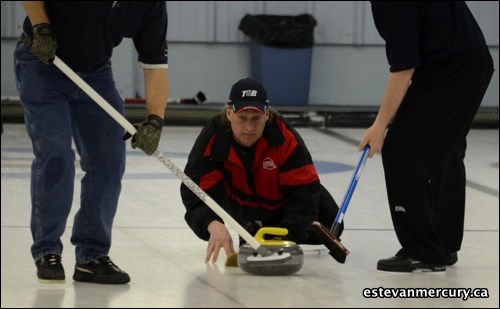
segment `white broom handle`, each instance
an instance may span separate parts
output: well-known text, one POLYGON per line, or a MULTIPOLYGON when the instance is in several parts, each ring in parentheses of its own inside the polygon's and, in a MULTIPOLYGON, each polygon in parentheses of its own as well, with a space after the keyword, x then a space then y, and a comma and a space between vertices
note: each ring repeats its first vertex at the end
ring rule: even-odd
POLYGON ((100 106, 116 121, 128 132, 133 136, 136 132, 136 128, 129 122, 115 109, 101 96, 90 86, 82 79, 68 66, 56 55, 52 63, 58 68, 79 87, 100 106))
MULTIPOLYGON (((270 253, 260 248, 261 244, 220 206, 170 160, 161 152, 156 149, 154 156, 157 158, 196 195, 220 217, 224 222, 228 224, 254 249, 263 255, 269 255, 270 253)), ((137 132, 136 128, 91 87, 56 55, 52 63, 58 68, 80 88, 100 106, 116 121, 128 132, 133 135, 137 132)))

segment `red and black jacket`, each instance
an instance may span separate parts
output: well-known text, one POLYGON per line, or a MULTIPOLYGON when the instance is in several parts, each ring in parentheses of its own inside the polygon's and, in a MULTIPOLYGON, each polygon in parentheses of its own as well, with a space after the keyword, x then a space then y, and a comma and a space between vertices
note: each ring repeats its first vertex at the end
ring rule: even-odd
MULTIPOLYGON (((234 218, 245 227, 245 222, 257 220, 262 222, 264 226, 280 226, 289 229, 288 239, 301 243, 307 236, 306 228, 317 217, 319 200, 321 193, 318 174, 313 164, 311 156, 299 134, 282 118, 275 116, 272 121, 267 123, 261 139, 250 149, 241 147, 236 144, 228 127, 221 122, 223 116, 219 115, 213 118, 203 129, 197 139, 188 158, 185 173, 234 218), (244 159, 248 155, 249 160, 244 159)), ((198 237, 204 240, 209 240, 208 224, 214 220, 223 221, 218 216, 184 185, 181 185, 181 196, 186 209, 185 220, 198 237)))

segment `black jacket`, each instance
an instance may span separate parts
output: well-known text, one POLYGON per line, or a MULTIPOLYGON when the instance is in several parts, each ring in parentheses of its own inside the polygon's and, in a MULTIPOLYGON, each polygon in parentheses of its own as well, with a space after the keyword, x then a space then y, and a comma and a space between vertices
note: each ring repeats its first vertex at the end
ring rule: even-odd
MULTIPOLYGON (((191 151, 184 173, 195 182, 236 220, 246 228, 246 222, 256 220, 261 221, 264 226, 280 226, 289 229, 288 239, 301 242, 307 238, 306 228, 318 216, 318 206, 322 192, 318 174, 313 164, 311 156, 301 137, 284 119, 277 117, 267 123, 262 138, 251 148, 244 148, 236 144, 228 127, 224 126, 221 121, 222 115, 217 115, 203 128, 191 151)), ((185 220, 198 237, 204 240, 209 240, 208 224, 214 220, 222 221, 217 215, 184 185, 181 185, 181 196, 186 209, 185 220)))

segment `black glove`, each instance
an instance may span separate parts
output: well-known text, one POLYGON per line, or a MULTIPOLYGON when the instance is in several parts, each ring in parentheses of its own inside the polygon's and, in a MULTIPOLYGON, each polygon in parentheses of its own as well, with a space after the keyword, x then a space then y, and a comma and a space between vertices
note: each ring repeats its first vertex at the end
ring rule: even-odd
POLYGON ((52 32, 50 24, 46 23, 41 23, 33 26, 33 38, 31 43, 29 47, 31 52, 36 56, 43 62, 47 64, 52 63, 57 48, 57 44, 55 36, 52 32))
MULTIPOLYGON (((137 123, 133 125, 137 128, 137 131, 132 138, 131 144, 134 149, 139 148, 143 150, 146 154, 151 155, 156 151, 161 136, 161 132, 163 127, 163 119, 156 115, 150 115, 141 123, 137 123)), ((123 140, 126 140, 132 136, 128 133, 126 133, 123 140)))

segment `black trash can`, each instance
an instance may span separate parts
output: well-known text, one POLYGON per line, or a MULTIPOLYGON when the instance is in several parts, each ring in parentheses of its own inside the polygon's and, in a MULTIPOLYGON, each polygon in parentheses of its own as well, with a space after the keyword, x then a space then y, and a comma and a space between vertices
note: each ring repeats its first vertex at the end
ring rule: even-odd
POLYGON ((314 28, 317 23, 314 17, 308 13, 295 16, 283 15, 253 15, 247 14, 240 22, 239 29, 250 37, 251 76, 261 82, 267 90, 268 96, 272 105, 283 106, 299 106, 308 104, 312 56, 312 48, 314 44, 314 28))

